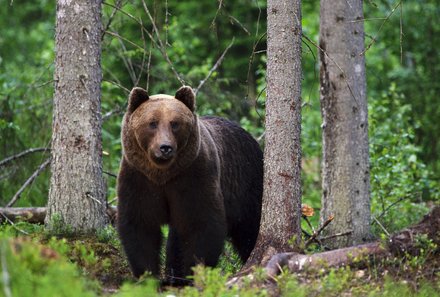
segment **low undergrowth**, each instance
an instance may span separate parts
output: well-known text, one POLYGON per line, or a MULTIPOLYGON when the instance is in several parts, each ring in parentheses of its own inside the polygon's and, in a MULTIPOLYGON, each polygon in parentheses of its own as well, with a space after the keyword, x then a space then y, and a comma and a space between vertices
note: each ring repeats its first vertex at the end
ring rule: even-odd
POLYGON ((274 279, 264 279, 262 268, 257 268, 253 274, 238 285, 226 286, 227 281, 238 268, 237 258, 231 248, 227 248, 218 268, 212 269, 201 267, 195 267, 194 286, 182 288, 160 288, 157 280, 146 276, 137 281, 132 278, 113 228, 109 227, 99 232, 93 237, 53 237, 45 233, 42 226, 20 223, 13 226, 4 224, 0 226, 0 249, 1 271, 0 296, 36 297, 41 296, 182 296, 190 297, 205 296, 399 296, 436 296, 440 289, 440 256, 438 247, 429 240, 423 237, 418 240, 420 252, 417 256, 402 255, 402 257, 370 262, 368 267, 344 267, 336 269, 324 269, 293 274, 286 271, 274 279))

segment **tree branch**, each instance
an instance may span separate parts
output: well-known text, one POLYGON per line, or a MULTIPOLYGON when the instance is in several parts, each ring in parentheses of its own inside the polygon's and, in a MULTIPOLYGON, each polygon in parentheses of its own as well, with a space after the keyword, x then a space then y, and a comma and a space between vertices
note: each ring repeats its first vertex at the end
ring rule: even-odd
POLYGON ((233 38, 230 43, 227 47, 214 65, 211 69, 208 74, 199 84, 195 90, 194 88, 194 93, 197 94, 200 89, 210 77, 215 70, 219 67, 223 60, 226 54, 232 46, 234 42, 235 38, 233 38))
POLYGON ((26 181, 22 186, 16 193, 11 200, 6 206, 6 207, 10 207, 14 205, 18 200, 20 197, 22 193, 34 180, 46 167, 50 164, 51 158, 49 158, 39 166, 39 167, 26 181))
POLYGON ((18 159, 30 154, 37 152, 43 152, 50 151, 50 148, 45 148, 41 147, 39 148, 31 148, 12 156, 6 158, 1 161, 0 162, 0 168, 4 166, 6 164, 10 162, 18 159))
MULTIPOLYGON (((34 223, 43 224, 46 216, 47 208, 45 207, 9 207, 1 208, 0 206, 0 214, 4 219, 11 223, 18 221, 25 221, 30 223, 34 223)), ((107 214, 112 218, 116 217, 117 210, 116 206, 109 205, 107 208, 107 214)), ((3 221, 0 216, 0 222, 3 221)))

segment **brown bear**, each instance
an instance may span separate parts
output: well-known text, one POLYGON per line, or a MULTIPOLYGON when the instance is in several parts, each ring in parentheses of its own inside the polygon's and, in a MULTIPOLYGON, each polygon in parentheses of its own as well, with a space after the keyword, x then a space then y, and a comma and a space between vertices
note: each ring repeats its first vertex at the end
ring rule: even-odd
POLYGON ((215 266, 223 249, 225 239, 229 238, 243 261, 247 260, 255 244, 259 229, 263 179, 263 154, 258 144, 253 137, 235 123, 219 117, 198 117, 195 113, 195 95, 190 87, 184 86, 177 91, 174 97, 169 95, 161 95, 148 96, 147 92, 141 88, 134 88, 129 95, 128 107, 122 123, 122 137, 123 153, 117 185, 118 199, 118 232, 133 274, 138 277, 147 271, 156 276, 160 276, 160 257, 162 238, 161 225, 169 225, 169 231, 166 252, 165 276, 168 281, 175 284, 191 274, 191 267, 199 263, 209 266, 215 266))

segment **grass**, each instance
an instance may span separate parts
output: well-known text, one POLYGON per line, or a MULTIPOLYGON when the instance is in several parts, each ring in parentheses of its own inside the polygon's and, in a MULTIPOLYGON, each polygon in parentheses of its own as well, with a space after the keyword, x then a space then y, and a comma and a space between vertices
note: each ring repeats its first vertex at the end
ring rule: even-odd
POLYGON ((14 226, 4 224, 0 226, 0 246, 1 268, 0 296, 19 296, 23 297, 58 296, 180 296, 188 297, 205 296, 364 296, 437 296, 440 289, 440 260, 438 247, 426 238, 422 237, 417 241, 421 252, 416 256, 403 255, 398 258, 392 258, 377 262, 370 262, 370 266, 361 268, 347 267, 336 269, 324 269, 317 271, 307 271, 296 274, 292 274, 285 271, 275 279, 265 280, 261 269, 257 269, 251 278, 244 279, 239 285, 229 286, 224 285, 240 265, 235 254, 229 245, 226 250, 218 268, 208 269, 200 266, 195 268, 193 287, 159 289, 158 281, 152 278, 145 277, 137 281, 132 278, 113 227, 109 227, 97 233, 95 237, 66 238, 49 236, 41 226, 23 223, 19 223, 14 226))

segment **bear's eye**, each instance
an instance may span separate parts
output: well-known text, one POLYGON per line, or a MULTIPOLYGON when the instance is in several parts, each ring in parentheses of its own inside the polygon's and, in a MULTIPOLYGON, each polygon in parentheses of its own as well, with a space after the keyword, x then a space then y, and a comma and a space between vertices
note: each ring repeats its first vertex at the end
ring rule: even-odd
POLYGON ((178 122, 173 121, 171 122, 170 123, 172 130, 178 130, 180 125, 178 122))
POLYGON ((158 125, 158 122, 157 121, 153 121, 148 124, 149 126, 149 128, 154 129, 156 129, 158 125))

